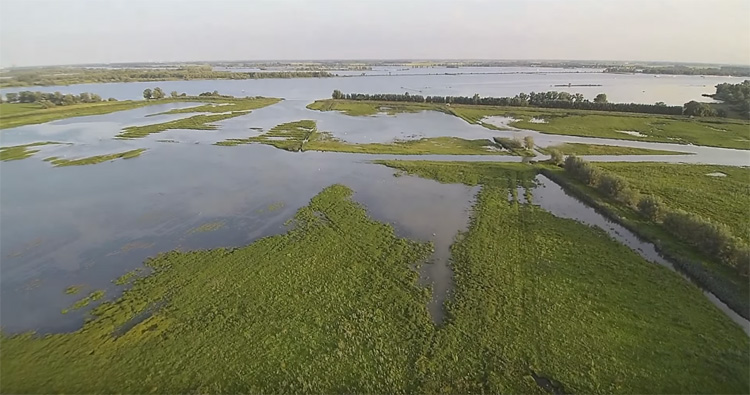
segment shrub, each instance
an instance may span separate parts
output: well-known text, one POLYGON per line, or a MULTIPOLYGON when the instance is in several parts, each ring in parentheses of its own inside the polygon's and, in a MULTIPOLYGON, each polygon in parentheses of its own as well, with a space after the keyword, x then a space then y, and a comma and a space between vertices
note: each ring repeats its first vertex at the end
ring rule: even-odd
POLYGON ((658 197, 651 195, 647 195, 640 199, 637 204, 637 208, 640 213, 645 217, 653 221, 659 221, 663 216, 665 208, 663 203, 658 197))
POLYGON ((533 150, 534 148, 534 140, 532 136, 525 136, 523 140, 524 145, 526 149, 533 150))
POLYGON ((616 198, 620 196, 623 190, 625 190, 628 186, 627 182, 622 178, 618 176, 610 174, 603 174, 600 178, 597 188, 604 194, 610 197, 616 198))
POLYGON ((558 165, 558 166, 563 164, 564 162, 564 158, 562 152, 556 149, 553 149, 549 150, 550 155, 550 159, 553 164, 558 165))

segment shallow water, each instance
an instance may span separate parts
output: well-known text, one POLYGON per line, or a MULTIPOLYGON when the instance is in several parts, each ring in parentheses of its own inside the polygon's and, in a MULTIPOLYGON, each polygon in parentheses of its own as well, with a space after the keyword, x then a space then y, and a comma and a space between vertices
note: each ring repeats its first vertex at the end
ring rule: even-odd
MULTIPOLYGON (((422 94, 511 96, 521 91, 564 90, 548 86, 559 83, 602 83, 591 92, 606 92, 612 101, 644 101, 641 92, 634 93, 631 88, 648 85, 650 90, 666 89, 674 101, 662 96, 648 101, 682 102, 699 97, 708 88, 694 85, 698 77, 667 78, 657 82, 643 75, 549 74, 426 76, 230 81, 177 81, 153 83, 98 84, 37 88, 44 91, 92 92, 121 99, 138 99, 145 88, 157 86, 190 94, 216 90, 226 94, 286 97, 284 101, 238 117, 217 122, 218 130, 171 130, 134 140, 113 140, 123 127, 156 123, 187 117, 194 114, 148 115, 195 105, 187 102, 157 105, 109 114, 73 118, 0 131, 0 147, 43 141, 56 141, 69 144, 34 147, 41 151, 28 159, 0 163, 0 319, 6 332, 33 330, 52 332, 75 330, 83 321, 83 311, 60 315, 60 311, 95 289, 107 289, 106 299, 114 298, 121 289, 110 281, 139 266, 148 257, 168 250, 243 246, 261 237, 286 232, 285 222, 323 188, 339 182, 355 190, 354 199, 364 204, 375 219, 393 224, 399 235, 435 243, 432 263, 421 266, 421 282, 432 285, 434 298, 428 307, 436 323, 442 321, 442 303, 451 294, 450 245, 458 232, 467 229, 468 211, 477 189, 461 185, 448 185, 408 176, 394 177, 391 169, 369 163, 374 159, 407 159, 520 162, 527 159, 511 156, 429 155, 417 156, 306 152, 292 153, 261 145, 222 147, 211 145, 224 139, 251 137, 282 123, 304 119, 317 120, 319 130, 331 132, 335 137, 354 143, 385 142, 397 139, 446 136, 474 139, 533 134, 539 146, 564 142, 586 142, 696 152, 689 156, 637 156, 593 157, 598 160, 691 162, 742 165, 750 165, 750 154, 746 151, 652 143, 547 135, 526 131, 493 131, 438 112, 352 117, 335 112, 310 111, 304 107, 315 99, 328 97, 334 88, 347 92, 385 92, 416 91, 422 94), (50 156, 79 157, 127 151, 138 148, 149 149, 140 157, 91 165, 54 168, 42 159, 50 156), (78 284, 84 287, 78 295, 64 295, 65 287, 78 284), (194 231, 207 223, 222 223, 221 228, 206 232, 194 231)), ((711 84, 733 79, 700 79, 711 84)), ((0 90, 4 93, 29 88, 0 90)))

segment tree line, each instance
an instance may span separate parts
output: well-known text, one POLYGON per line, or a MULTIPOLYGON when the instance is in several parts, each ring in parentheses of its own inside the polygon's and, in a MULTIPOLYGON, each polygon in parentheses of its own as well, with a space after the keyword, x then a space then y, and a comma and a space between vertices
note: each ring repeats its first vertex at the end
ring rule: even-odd
POLYGON ((117 82, 183 80, 214 79, 230 79, 234 80, 245 79, 286 78, 306 78, 331 77, 335 75, 325 71, 278 71, 256 72, 215 71, 209 66, 192 66, 188 67, 155 69, 114 69, 92 68, 43 68, 11 70, 3 73, 4 78, 0 80, 0 87, 64 85, 69 85, 83 83, 102 83, 117 82))
MULTIPOLYGON (((63 94, 60 92, 48 93, 42 92, 22 91, 17 93, 6 93, 6 102, 11 103, 39 103, 45 108, 57 106, 63 106, 82 103, 95 103, 104 101, 99 94, 84 92, 77 95, 73 94, 63 94)), ((113 97, 106 100, 109 101, 117 101, 113 97)))
POLYGON ((750 76, 750 67, 736 66, 706 67, 672 66, 654 66, 650 67, 637 65, 632 66, 615 66, 606 68, 603 72, 612 73, 632 73, 655 74, 682 75, 702 75, 725 76, 750 76))
POLYGON ((591 102, 580 93, 556 92, 558 91, 521 93, 513 97, 482 97, 477 94, 470 96, 432 96, 412 95, 407 92, 403 94, 373 94, 351 93, 345 94, 338 90, 333 90, 332 99, 341 99, 361 101, 384 101, 430 103, 459 104, 524 107, 534 107, 589 110, 645 113, 669 115, 683 115, 683 106, 668 106, 663 103, 649 104, 625 103, 609 103, 605 93, 598 94, 591 102))
POLYGON ((718 261, 735 269, 738 274, 747 277, 750 272, 750 247, 740 239, 734 236, 726 225, 710 221, 695 214, 679 210, 671 210, 657 197, 653 195, 642 196, 638 191, 632 188, 624 178, 605 171, 578 157, 571 155, 566 158, 563 165, 565 172, 574 178, 596 189, 604 195, 631 207, 644 217, 654 222, 663 224, 663 228, 685 242, 695 247, 704 254, 718 261))
POLYGON ((743 82, 735 84, 726 83, 722 83, 715 86, 716 90, 715 94, 706 94, 702 95, 733 105, 733 108, 746 118, 750 118, 750 80, 744 80, 743 82))

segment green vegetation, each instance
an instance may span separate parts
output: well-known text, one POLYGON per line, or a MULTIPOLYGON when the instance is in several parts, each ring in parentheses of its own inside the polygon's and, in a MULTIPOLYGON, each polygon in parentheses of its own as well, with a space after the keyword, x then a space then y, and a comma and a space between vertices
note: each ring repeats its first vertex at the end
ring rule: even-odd
POLYGON ((414 112, 430 110, 452 114, 472 124, 478 124, 492 130, 508 130, 515 127, 550 134, 569 135, 629 140, 686 144, 742 149, 750 149, 750 125, 747 121, 723 118, 708 118, 694 119, 682 116, 649 115, 570 109, 515 107, 505 107, 486 105, 449 104, 430 102, 401 102, 341 100, 327 99, 313 102, 307 107, 314 110, 328 111, 337 110, 349 115, 372 115, 389 108, 391 113, 402 112, 414 112), (490 116, 501 116, 514 118, 506 127, 493 125, 482 120, 490 116))
POLYGON ((100 299, 105 295, 105 291, 101 290, 96 290, 91 293, 87 296, 81 299, 76 302, 70 307, 62 310, 62 314, 66 314, 73 310, 78 310, 89 305, 92 302, 96 301, 100 299))
POLYGON ((257 97, 241 98, 236 98, 221 96, 202 96, 198 99, 203 102, 210 102, 206 104, 194 107, 174 109, 155 115, 168 114, 193 113, 199 112, 216 113, 220 113, 255 110, 278 103, 282 99, 276 98, 257 97))
POLYGON ((728 76, 750 76, 750 67, 744 66, 733 66, 705 67, 680 65, 668 66, 620 65, 606 68, 603 72, 616 73, 632 73, 655 74, 684 75, 705 75, 728 76))
POLYGON ((112 282, 116 285, 124 285, 133 282, 144 270, 141 268, 140 268, 130 271, 119 277, 115 280, 112 282))
POLYGON ((621 177, 642 193, 657 196, 669 207, 694 213, 711 220, 729 226, 734 234, 750 243, 750 236, 747 221, 750 216, 750 169, 746 168, 728 166, 646 163, 598 163, 597 166, 621 177))
MULTIPOLYGON (((522 156, 531 157, 535 156, 533 149, 530 149, 525 146, 524 142, 519 139, 514 138, 494 137, 492 138, 497 144, 501 146, 506 150, 515 154, 515 155, 522 156)), ((533 148, 533 142, 532 145, 533 148)))
POLYGON ((741 83, 735 84, 724 83, 716 85, 716 93, 712 95, 704 95, 723 102, 730 106, 728 110, 718 106, 718 112, 724 111, 727 112, 735 112, 745 119, 750 118, 750 80, 745 80, 741 83))
POLYGON ((56 144, 62 144, 55 142, 47 142, 39 142, 15 146, 0 147, 0 161, 4 161, 17 160, 24 159, 32 156, 40 150, 38 150, 28 148, 38 146, 56 144))
POLYGON ((266 237, 244 248, 165 253, 147 261, 151 275, 137 279, 117 300, 99 305, 80 331, 36 337, 32 333, 0 337, 0 380, 2 392, 202 392, 505 393, 543 393, 541 386, 571 393, 619 392, 634 393, 745 393, 750 390, 747 336, 704 298, 699 289, 659 266, 650 264, 597 229, 553 216, 538 207, 507 200, 518 186, 531 187, 537 168, 521 164, 392 162, 388 165, 443 181, 482 184, 469 230, 452 246, 456 289, 447 305, 449 320, 440 328, 433 326, 426 308, 430 291, 417 286, 417 273, 409 268, 429 257, 430 245, 397 238, 392 227, 369 219, 363 207, 349 200, 353 191, 337 184, 324 190, 296 213, 288 234, 266 237))
POLYGON ((176 68, 106 69, 71 67, 44 67, 17 69, 2 72, 4 79, 0 79, 0 88, 10 87, 33 86, 69 85, 88 83, 98 83, 148 81, 196 80, 215 79, 233 79, 294 78, 306 78, 329 77, 334 76, 326 71, 289 71, 249 72, 215 71, 208 65, 202 66, 185 66, 176 68))
POLYGON ((363 208, 349 199, 352 191, 341 185, 325 189, 295 215, 295 225, 287 234, 263 238, 244 248, 164 253, 146 263, 153 274, 139 279, 117 301, 101 304, 78 332, 37 337, 31 334, 2 337, 0 381, 2 392, 230 392, 308 392, 323 393, 346 391, 374 393, 409 392, 418 387, 415 363, 427 346, 433 329, 426 307, 430 295, 417 285, 417 274, 409 266, 428 257, 431 245, 397 238, 392 227, 370 220, 363 208), (139 313, 153 311, 145 318, 139 313))
POLYGON ((147 149, 135 149, 119 153, 102 155, 76 159, 70 159, 54 157, 45 158, 44 160, 52 163, 56 167, 71 166, 95 164, 117 159, 131 159, 139 156, 147 149))
POLYGON ((67 287, 64 291, 64 293, 70 295, 76 294, 84 287, 80 285, 74 285, 67 287))
MULTIPOLYGON (((709 290, 736 312, 746 318, 750 317, 750 292, 747 277, 750 266, 750 251, 745 240, 732 234, 729 228, 713 219, 706 219, 694 213, 687 214, 681 209, 676 209, 662 198, 668 194, 657 195, 651 194, 648 188, 652 181, 638 182, 650 174, 657 178, 658 169, 650 172, 648 166, 638 173, 642 177, 632 184, 625 178, 575 157, 568 157, 565 162, 565 170, 547 168, 543 170, 546 175, 614 221, 618 222, 643 239, 653 243, 661 254, 668 258, 682 271, 703 287, 709 290)), ((659 165, 653 167, 665 166, 666 175, 659 181, 653 183, 664 182, 666 191, 675 186, 679 179, 669 175, 669 167, 678 167, 687 165, 659 165)), ((707 197, 714 193, 727 193, 727 189, 717 186, 717 190, 707 189, 693 195, 707 197)), ((696 178, 690 178, 688 182, 696 182, 696 189, 708 187, 696 178)), ((707 201, 723 201, 724 196, 707 201)), ((624 167, 637 166, 641 164, 628 164, 624 167)), ((652 191, 661 188, 652 186, 652 191)))
POLYGON ((48 108, 44 108, 36 104, 18 103, 5 103, 0 106, 0 129, 50 122, 56 120, 74 117, 106 114, 114 112, 128 110, 151 105, 179 102, 199 102, 212 103, 202 106, 194 107, 190 110, 169 112, 166 113, 195 112, 217 112, 206 109, 216 104, 222 104, 227 107, 223 109, 218 105, 219 112, 256 109, 276 103, 282 99, 258 97, 236 98, 229 96, 188 96, 184 95, 156 100, 128 101, 112 101, 93 103, 84 103, 48 108))
POLYGON ((213 231, 218 230, 225 226, 225 221, 215 221, 213 222, 206 223, 192 229, 187 232, 189 234, 201 233, 213 231))
POLYGON ((228 146, 256 143, 260 143, 295 152, 300 151, 315 151, 384 154, 420 155, 425 154, 460 155, 503 155, 507 154, 489 140, 480 139, 474 140, 467 140, 451 137, 424 138, 417 140, 400 140, 389 143, 374 143, 360 144, 350 143, 334 138, 330 133, 317 131, 315 121, 309 120, 303 120, 278 125, 262 135, 241 139, 230 139, 215 143, 215 145, 228 146))
POLYGON ((111 101, 113 102, 86 103, 50 108, 44 108, 39 106, 17 103, 9 103, 3 104, 0 113, 0 129, 9 128, 32 124, 39 124, 72 117, 107 114, 114 112, 132 109, 155 104, 160 104, 163 102, 149 101, 111 101))
POLYGON ((214 123, 219 121, 249 114, 249 111, 241 111, 222 114, 206 115, 197 115, 190 117, 161 123, 142 126, 135 126, 127 127, 121 132, 114 137, 121 139, 128 139, 139 138, 173 129, 206 130, 215 130, 219 128, 214 123))
POLYGON ((465 105, 531 107, 571 109, 615 112, 630 112, 652 114, 683 115, 683 106, 668 106, 663 103, 651 104, 623 103, 609 103, 605 93, 598 94, 591 102, 579 93, 557 92, 557 91, 521 93, 513 97, 482 97, 477 94, 470 96, 432 96, 412 95, 407 92, 403 94, 370 94, 352 93, 346 94, 334 89, 332 96, 333 100, 389 102, 401 102, 423 104, 445 104, 449 106, 454 104, 465 105))
POLYGON ((374 115, 380 113, 385 113, 389 115, 394 115, 398 113, 412 113, 431 110, 442 111, 443 106, 437 104, 427 103, 411 103, 389 102, 384 101, 380 102, 372 101, 367 102, 361 101, 325 99, 327 100, 319 100, 307 105, 307 109, 323 111, 338 111, 351 116, 365 116, 374 115))
POLYGON ((0 105, 0 120, 4 117, 14 115, 20 113, 24 113, 41 109, 44 108, 38 103, 16 103, 2 102, 0 105))
POLYGON ((379 161, 399 170, 444 182, 460 182, 483 187, 477 199, 470 228, 452 248, 455 288, 453 300, 447 304, 450 320, 436 335, 428 357, 421 366, 425 393, 539 393, 530 372, 550 380, 548 384, 556 392, 577 393, 612 393, 748 392, 748 338, 703 297, 700 290, 661 266, 646 262, 625 246, 614 242, 603 232, 566 219, 557 218, 535 206, 507 201, 518 183, 528 186, 536 168, 515 164, 379 161), (732 337, 716 336, 714 331, 721 331, 732 337))
POLYGON ((273 146, 277 148, 289 151, 301 151, 305 143, 315 131, 316 125, 315 121, 309 120, 302 120, 300 121, 290 122, 278 125, 274 127, 267 132, 260 135, 243 139, 230 139, 215 143, 215 145, 226 146, 231 146, 254 143, 261 143, 273 146))
POLYGON ((719 118, 692 119, 684 117, 677 117, 615 113, 604 114, 588 111, 545 109, 525 109, 494 107, 466 106, 451 106, 452 113, 470 123, 480 124, 491 129, 503 129, 482 121, 483 117, 496 116, 510 117, 516 119, 507 126, 538 131, 543 133, 617 139, 699 145, 741 149, 750 149, 750 123, 738 120, 719 118))
MULTIPOLYGON (((47 93, 39 91, 34 92, 30 91, 22 91, 17 93, 11 92, 6 94, 6 99, 7 103, 19 103, 30 104, 35 103, 40 108, 49 108, 57 106, 65 106, 83 103, 96 103, 104 101, 98 94, 84 92, 78 95, 70 94, 62 94, 61 92, 47 93)), ((113 98, 110 98, 109 101, 117 101, 113 98)))
POLYGON ((555 149, 566 155, 689 155, 690 153, 679 152, 675 151, 659 150, 640 148, 616 146, 591 144, 573 143, 564 143, 544 148, 538 148, 539 151, 546 154, 555 149))

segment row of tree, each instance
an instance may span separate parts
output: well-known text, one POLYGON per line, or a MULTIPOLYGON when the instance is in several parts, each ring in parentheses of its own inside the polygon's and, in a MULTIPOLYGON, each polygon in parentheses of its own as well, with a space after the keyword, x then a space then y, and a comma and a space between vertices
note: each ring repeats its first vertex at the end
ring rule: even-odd
POLYGON ((216 71, 210 66, 193 66, 189 67, 154 69, 118 69, 96 68, 41 68, 12 70, 4 73, 4 78, 0 80, 0 87, 29 86, 69 85, 83 83, 95 83, 149 81, 184 80, 213 79, 231 79, 235 80, 246 79, 281 78, 328 77, 335 76, 327 71, 275 71, 253 72, 216 71))
POLYGON ((604 72, 613 73, 632 73, 655 74, 682 75, 702 75, 725 76, 750 76, 750 67, 742 66, 703 67, 675 66, 654 66, 650 67, 637 65, 631 66, 617 66, 605 68, 604 72))
POLYGON ((558 91, 521 93, 513 97, 482 97, 477 94, 470 96, 432 96, 412 95, 407 92, 403 94, 373 94, 351 93, 345 94, 338 90, 333 90, 332 99, 341 99, 363 101, 384 101, 457 104, 503 106, 522 107, 535 107, 590 110, 646 113, 670 115, 683 115, 683 106, 668 106, 663 103, 649 104, 625 103, 609 103, 606 94, 600 93, 591 102, 579 93, 572 94, 558 91))
MULTIPOLYGON (((73 94, 63 94, 60 92, 48 93, 42 92, 22 91, 17 93, 10 92, 5 94, 7 103, 40 103, 45 107, 62 106, 83 103, 94 103, 104 101, 99 94, 85 92, 77 95, 73 94)), ((113 97, 107 101, 117 101, 113 97)))
POLYGON ((644 217, 655 222, 661 222, 664 228, 680 239, 692 245, 708 256, 733 268, 742 276, 747 276, 750 272, 750 247, 740 239, 734 236, 726 225, 713 222, 697 215, 680 210, 670 210, 658 197, 651 195, 642 196, 638 191, 632 188, 624 178, 605 171, 578 157, 571 155, 564 160, 564 170, 574 178, 596 189, 606 196, 632 207, 644 217))

